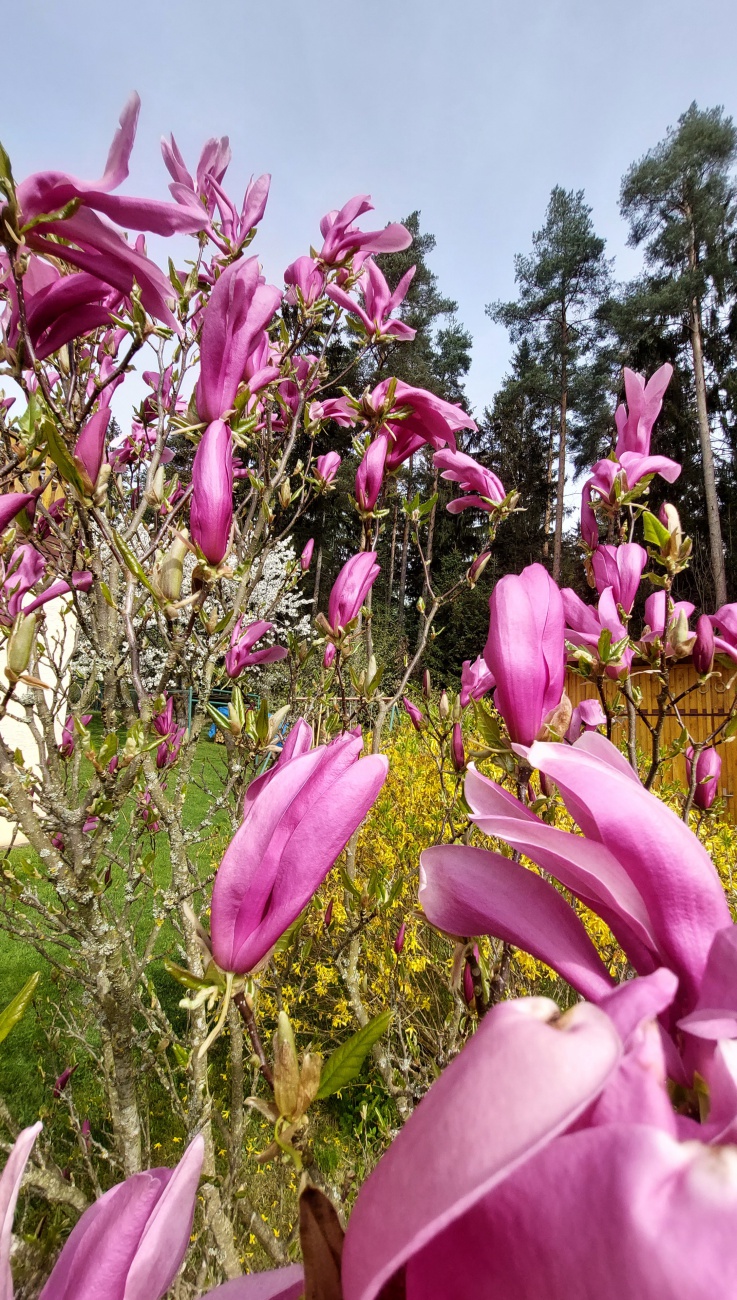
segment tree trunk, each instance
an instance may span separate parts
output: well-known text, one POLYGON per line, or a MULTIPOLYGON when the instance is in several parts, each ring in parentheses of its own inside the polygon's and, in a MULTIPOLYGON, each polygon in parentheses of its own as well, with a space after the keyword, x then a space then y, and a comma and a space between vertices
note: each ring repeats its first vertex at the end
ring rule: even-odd
POLYGON ((566 317, 564 308, 562 319, 561 389, 557 492, 552 576, 555 582, 560 582, 562 562, 562 543, 564 512, 564 502, 566 470, 567 404, 567 338, 568 334, 566 317))
POLYGON ((393 592, 396 550, 398 509, 398 503, 395 498, 394 506, 390 560, 387 592, 386 599, 386 610, 390 613, 393 592))
POLYGON ((544 537, 542 553, 544 559, 548 559, 550 552, 550 540, 552 505, 553 464, 554 454, 555 412, 554 407, 551 407, 550 429, 548 446, 546 480, 546 497, 544 521, 544 537))
POLYGON ((701 312, 699 300, 695 297, 690 304, 690 330, 702 464, 707 522, 709 535, 711 565, 717 609, 727 603, 727 594, 723 543, 721 529, 714 460, 707 406, 703 356, 701 312))
POLYGON ((315 579, 312 606, 312 612, 313 618, 317 614, 320 592, 322 562, 322 541, 319 542, 318 547, 315 574, 315 579))

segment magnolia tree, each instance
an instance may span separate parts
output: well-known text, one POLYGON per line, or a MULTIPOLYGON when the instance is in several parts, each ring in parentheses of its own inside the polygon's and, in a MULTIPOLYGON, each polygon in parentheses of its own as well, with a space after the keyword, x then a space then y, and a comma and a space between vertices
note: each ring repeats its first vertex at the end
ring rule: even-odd
MULTIPOLYGON (((618 446, 584 486, 582 526, 587 571, 600 596, 596 610, 555 585, 540 564, 498 582, 491 599, 488 644, 453 693, 407 695, 440 612, 458 589, 437 590, 426 540, 435 501, 406 503, 425 586, 417 651, 403 667, 376 664, 370 621, 386 481, 420 451, 463 492, 448 509, 479 511, 485 538, 463 581, 479 580, 499 525, 518 502, 493 474, 457 448, 457 435, 476 426, 460 408, 392 378, 356 395, 347 386, 363 351, 413 337, 398 312, 412 272, 392 292, 371 255, 407 248, 410 234, 398 224, 367 232, 355 224, 372 206, 362 195, 321 220, 322 243, 286 268, 283 289, 267 284, 249 247, 264 215, 270 178, 252 181, 239 207, 223 187, 230 156, 227 140, 206 142, 193 177, 173 140, 163 143, 172 201, 122 197, 139 104, 127 104, 99 182, 46 171, 17 184, 1 153, 3 370, 15 388, 2 402, 1 621, 6 640, 0 754, 2 812, 36 856, 4 859, 0 923, 43 953, 68 995, 62 1040, 95 1062, 110 1119, 96 1135, 74 1106, 73 1065, 62 1069, 53 1092, 67 1103, 85 1177, 68 1179, 35 1124, 19 1132, 9 1097, 0 1116, 14 1142, 0 1183, 2 1292, 11 1297, 11 1227, 20 1185, 81 1215, 39 1293, 48 1300, 112 1293, 124 1300, 159 1300, 172 1285, 180 1297, 448 1298, 476 1293, 550 1299, 726 1295, 737 1280, 735 1240, 737 1084, 734 928, 719 876, 688 821, 713 803, 726 724, 705 743, 682 734, 690 775, 680 817, 648 790, 662 768, 664 719, 682 703, 670 688, 670 663, 690 653, 702 681, 737 656, 737 611, 729 605, 689 630, 690 607, 673 601, 672 584, 690 554, 674 510, 647 511, 647 488, 656 472, 672 482, 680 467, 648 452, 669 369, 645 381, 626 371, 627 405, 617 411, 618 446), (356 832, 385 784, 384 723, 400 697, 435 760, 444 811, 441 843, 422 853, 418 894, 426 920, 453 941, 454 1038, 412 1074, 405 1043, 386 1032, 391 1014, 368 1018, 360 979, 361 939, 373 913, 355 885, 356 832), (344 849, 345 938, 331 953, 357 1029, 327 1061, 310 1048, 299 1055, 288 1015, 279 1009, 272 1045, 265 1041, 259 1000, 268 987, 282 1006, 275 957, 344 849), (369 1051, 405 1125, 360 1191, 346 1233, 308 1140, 310 1109, 352 1080, 369 1051), (288 549, 296 522, 336 481, 339 452, 316 453, 337 427, 354 431, 356 543, 310 631, 300 590, 313 553, 288 549), (284 1242, 255 1209, 244 1134, 246 1104, 264 1116, 273 1139, 262 1154, 299 1176, 299 1233, 284 1242), (512 947, 532 953, 585 1000, 561 1014, 553 1001, 509 998, 512 947), (156 1146, 146 1102, 154 1082, 190 1142, 176 1170, 152 1168, 156 1146), (636 733, 640 671, 658 677, 660 710, 642 783, 636 733), (147 256, 144 233, 193 236, 192 256, 164 272, 147 256), (163 948, 187 1017, 167 1011, 151 971, 163 948), (241 1238, 250 1232, 279 1269, 242 1277, 241 1238), (348 321, 359 344, 346 371, 330 373, 330 346, 348 321), (604 961, 581 918, 583 909, 609 928, 623 962, 604 961), (139 361, 148 391, 127 426, 124 385, 139 361), (592 682, 592 696, 572 711, 564 690, 567 665, 592 682), (200 770, 201 739, 214 722, 223 740, 217 769, 200 770), (630 622, 641 580, 654 583, 639 636, 630 622), (199 784, 208 795, 205 816, 191 826, 186 796, 199 784), (225 845, 214 876, 198 849, 220 835, 225 845), (482 774, 468 759, 488 760, 501 780, 482 774), (553 824, 562 806, 581 833, 553 824), (227 1107, 214 1083, 212 1061, 227 1084, 227 1107), (610 741, 623 717, 626 756, 610 741)), ((5 1015, 12 1024, 33 990, 29 986, 5 1015)))

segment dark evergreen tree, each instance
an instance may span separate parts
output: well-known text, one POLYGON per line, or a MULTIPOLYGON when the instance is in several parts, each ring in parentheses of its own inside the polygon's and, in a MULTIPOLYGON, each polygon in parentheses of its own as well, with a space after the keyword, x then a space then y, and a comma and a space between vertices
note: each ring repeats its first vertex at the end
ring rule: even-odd
POLYGON ((570 442, 575 451, 579 432, 601 419, 609 374, 609 358, 604 347, 601 308, 610 295, 610 264, 604 256, 605 242, 594 233, 590 207, 585 203, 583 191, 567 191, 557 185, 551 193, 544 226, 533 235, 532 253, 515 257, 515 277, 520 293, 517 302, 494 302, 486 308, 491 319, 506 326, 513 341, 530 340, 549 378, 549 399, 556 412, 554 440, 557 465, 552 575, 559 581, 562 569, 567 457, 570 442))
POLYGON ((721 107, 701 111, 694 103, 654 149, 629 169, 622 182, 621 211, 630 223, 630 244, 644 247, 648 272, 624 297, 620 326, 635 348, 638 344, 638 322, 646 322, 645 334, 656 320, 664 335, 664 350, 670 349, 690 370, 707 523, 714 599, 719 606, 728 599, 713 430, 721 408, 730 430, 729 410, 732 400, 731 358, 736 277, 734 258, 736 191, 731 169, 737 157, 737 129, 721 107))

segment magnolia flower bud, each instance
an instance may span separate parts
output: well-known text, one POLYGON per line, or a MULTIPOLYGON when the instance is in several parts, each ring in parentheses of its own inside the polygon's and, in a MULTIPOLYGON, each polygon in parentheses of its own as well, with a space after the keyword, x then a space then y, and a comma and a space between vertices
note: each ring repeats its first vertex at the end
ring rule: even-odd
POLYGON ((422 686, 422 691, 425 698, 429 698, 431 693, 431 679, 429 670, 425 669, 423 673, 422 686))
POLYGON ((453 766, 456 772, 462 772, 466 765, 463 738, 461 724, 457 721, 453 727, 451 746, 451 755, 453 766))
POLYGON ((474 560, 468 570, 466 575, 469 586, 473 589, 478 581, 486 567, 491 557, 491 551, 485 551, 478 555, 474 560))
POLYGON ((295 1118, 301 1117, 307 1110, 319 1091, 323 1057, 317 1053, 305 1053, 302 1060, 295 1111, 295 1118))
POLYGON ((282 508, 286 509, 290 504, 292 497, 291 488, 288 480, 284 480, 280 486, 279 491, 279 500, 282 508))
POLYGON ((689 629, 687 615, 682 608, 668 631, 668 640, 672 648, 674 657, 678 659, 686 658, 691 653, 695 640, 695 634, 689 629))
POLYGON ((426 726, 426 720, 421 710, 415 706, 409 698, 405 696, 403 699, 403 705, 416 731, 420 731, 426 726))
POLYGON ((473 1007, 475 1003, 475 993, 473 976, 469 962, 466 960, 463 973, 463 991, 464 999, 469 1007, 473 1007))
POLYGON ((180 598, 183 579, 183 562, 188 550, 187 540, 185 534, 177 534, 174 538, 160 565, 158 584, 163 596, 167 601, 176 602, 180 598))
POLYGON ((290 1117, 296 1113, 300 1078, 299 1064, 292 1029, 287 1014, 283 1011, 279 1013, 277 1028, 273 1042, 274 1068, 274 1099, 280 1115, 290 1117))
POLYGON ((449 716, 450 712, 450 704, 446 689, 444 689, 441 694, 438 705, 438 709, 439 715, 442 720, 446 720, 449 716))
POLYGON ((406 923, 402 922, 395 938, 393 947, 396 955, 399 956, 403 949, 405 940, 406 928, 406 923))
POLYGON ((334 904, 333 899, 331 899, 326 909, 323 920, 323 924, 325 929, 329 928, 331 924, 334 904))
POLYGON ((564 737, 570 725, 572 716, 572 704, 566 693, 564 692, 558 705, 548 714, 544 720, 537 738, 541 740, 547 740, 555 737, 560 738, 564 737))
POLYGON ((659 514, 660 521, 667 529, 670 535, 671 541, 669 549, 671 554, 677 554, 680 549, 683 535, 679 515, 677 509, 669 503, 665 503, 661 508, 659 514))
POLYGON ((696 628, 696 636, 692 653, 693 664, 696 671, 700 675, 705 675, 712 671, 714 656, 714 634, 712 624, 708 616, 702 614, 697 621, 696 628))
POLYGON ((36 627, 36 614, 24 615, 20 613, 16 618, 7 645, 6 676, 11 683, 27 670, 34 644, 36 627))

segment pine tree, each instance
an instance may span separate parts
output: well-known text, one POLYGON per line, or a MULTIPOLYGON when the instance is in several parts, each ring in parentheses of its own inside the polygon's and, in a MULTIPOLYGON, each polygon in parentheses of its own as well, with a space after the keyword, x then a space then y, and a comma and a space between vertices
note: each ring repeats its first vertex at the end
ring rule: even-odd
POLYGON ((685 329, 694 392, 714 591, 717 606, 727 602, 725 562, 711 422, 709 388, 720 388, 720 375, 709 373, 709 358, 718 359, 717 338, 735 293, 737 278, 732 253, 737 195, 731 169, 737 157, 737 129, 721 107, 701 111, 694 102, 660 143, 627 171, 621 188, 621 211, 630 223, 630 244, 644 247, 649 274, 634 288, 629 304, 631 314, 658 315, 675 330, 685 329))
POLYGON ((608 372, 598 364, 603 340, 600 310, 610 293, 610 265, 604 255, 605 242, 594 233, 590 207, 585 203, 583 191, 567 191, 557 185, 551 193, 544 226, 533 235, 532 253, 515 257, 515 277, 520 296, 516 302, 494 302, 485 309, 493 321, 504 324, 514 342, 532 340, 550 381, 550 393, 555 409, 556 468, 553 577, 560 580, 563 548, 564 502, 569 436, 575 437, 582 416, 588 416, 591 394, 605 386, 600 380, 608 372))

